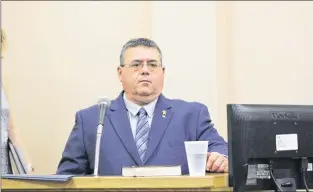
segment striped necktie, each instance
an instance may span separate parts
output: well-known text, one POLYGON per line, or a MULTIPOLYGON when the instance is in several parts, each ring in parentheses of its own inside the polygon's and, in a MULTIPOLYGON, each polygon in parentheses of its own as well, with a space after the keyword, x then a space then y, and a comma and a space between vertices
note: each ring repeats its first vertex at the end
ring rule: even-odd
POLYGON ((147 113, 144 108, 141 108, 138 113, 138 120, 136 130, 136 139, 135 139, 138 152, 140 157, 143 162, 145 154, 147 148, 148 139, 150 127, 148 121, 147 113))

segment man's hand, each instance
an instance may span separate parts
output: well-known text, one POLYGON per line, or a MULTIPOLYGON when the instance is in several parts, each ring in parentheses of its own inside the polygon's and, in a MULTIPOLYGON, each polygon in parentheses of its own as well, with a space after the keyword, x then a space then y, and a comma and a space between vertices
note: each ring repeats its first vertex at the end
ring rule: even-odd
POLYGON ((219 153, 215 152, 208 152, 207 155, 207 164, 206 169, 207 171, 216 172, 228 172, 228 158, 227 158, 223 155, 219 153))

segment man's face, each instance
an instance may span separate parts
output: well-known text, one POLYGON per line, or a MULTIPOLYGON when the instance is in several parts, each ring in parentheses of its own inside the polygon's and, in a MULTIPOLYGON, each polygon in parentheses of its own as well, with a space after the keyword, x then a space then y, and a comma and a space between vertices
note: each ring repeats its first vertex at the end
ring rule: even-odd
POLYGON ((141 47, 136 47, 127 49, 124 55, 124 67, 118 67, 118 75, 128 99, 132 100, 137 103, 142 104, 149 103, 161 94, 163 88, 164 76, 164 70, 161 66, 160 56, 158 50, 154 48, 139 46, 141 47))

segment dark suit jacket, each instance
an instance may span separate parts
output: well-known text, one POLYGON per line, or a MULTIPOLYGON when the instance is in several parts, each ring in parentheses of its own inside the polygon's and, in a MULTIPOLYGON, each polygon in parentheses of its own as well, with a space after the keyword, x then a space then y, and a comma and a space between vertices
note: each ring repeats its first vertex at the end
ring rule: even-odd
MULTIPOLYGON (((101 145, 99 161, 99 175, 122 175, 122 167, 127 166, 158 165, 182 165, 182 174, 188 174, 188 168, 184 145, 184 141, 205 140, 209 141, 208 151, 213 152, 218 152, 227 156, 227 144, 222 137, 219 136, 211 121, 207 107, 205 105, 195 102, 188 102, 181 100, 176 100, 168 99, 161 94, 155 108, 145 160, 142 162, 138 154, 136 146, 131 130, 122 92, 117 99, 113 100, 105 118, 101 141, 101 145), (166 116, 162 117, 162 110, 166 110, 166 116)), ((58 166, 57 174, 73 174, 84 175, 93 174, 97 126, 98 122, 98 106, 95 105, 88 108, 78 111, 75 118, 75 125, 70 135, 58 166)))

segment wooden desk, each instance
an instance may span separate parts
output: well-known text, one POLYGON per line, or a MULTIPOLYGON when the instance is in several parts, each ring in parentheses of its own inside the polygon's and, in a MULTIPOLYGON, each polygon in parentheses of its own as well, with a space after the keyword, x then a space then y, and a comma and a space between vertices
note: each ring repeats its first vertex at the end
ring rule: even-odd
POLYGON ((137 178, 129 177, 73 177, 69 182, 53 182, 31 181, 23 180, 1 179, 2 187, 2 192, 23 191, 48 191, 53 192, 66 191, 86 191, 90 192, 101 191, 172 191, 232 191, 228 186, 228 174, 209 174, 203 177, 178 176, 172 177, 135 177, 137 178))

